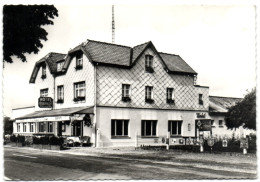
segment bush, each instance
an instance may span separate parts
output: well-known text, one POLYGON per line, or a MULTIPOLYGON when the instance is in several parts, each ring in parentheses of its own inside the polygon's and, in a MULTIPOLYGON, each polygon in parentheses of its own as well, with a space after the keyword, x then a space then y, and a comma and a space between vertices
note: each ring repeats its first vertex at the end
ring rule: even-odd
POLYGON ((11 135, 10 137, 10 141, 13 142, 15 142, 16 144, 17 140, 17 137, 15 135, 11 135))
POLYGON ((45 145, 49 145, 49 137, 47 136, 42 136, 44 137, 40 137, 40 144, 45 145))
POLYGON ((54 137, 51 137, 49 141, 50 145, 60 145, 60 147, 63 143, 63 138, 61 138, 53 136, 54 137))
POLYGON ((32 145, 33 143, 33 137, 31 136, 25 136, 25 145, 32 145))
POLYGON ((25 144, 25 136, 18 135, 17 138, 17 142, 20 143, 25 144))
POLYGON ((41 144, 40 139, 39 137, 33 136, 33 144, 41 144))

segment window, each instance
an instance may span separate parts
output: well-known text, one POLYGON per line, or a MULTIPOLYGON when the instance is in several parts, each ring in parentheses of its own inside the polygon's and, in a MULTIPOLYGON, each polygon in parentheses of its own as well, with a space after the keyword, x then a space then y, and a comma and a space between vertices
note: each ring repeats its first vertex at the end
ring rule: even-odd
POLYGON ((130 84, 122 84, 122 101, 126 102, 131 101, 130 96, 130 84))
POLYGON ((62 62, 57 62, 57 70, 58 72, 62 71, 63 65, 64 65, 64 61, 60 61, 62 62))
POLYGON ((224 127, 224 123, 223 120, 219 120, 219 127, 224 127))
POLYGON ((17 132, 20 132, 20 123, 18 123, 17 126, 17 132))
POLYGON ((41 89, 40 92, 40 97, 48 97, 48 89, 41 89))
POLYGON ((172 104, 170 103, 174 103, 174 89, 172 88, 167 88, 167 94, 166 92, 167 96, 167 103, 172 104))
POLYGON ((149 86, 146 86, 145 89, 145 102, 150 103, 154 103, 153 96, 153 87, 149 86))
POLYGON ((145 71, 151 73, 153 73, 154 72, 153 67, 153 56, 149 55, 145 55, 145 71))
POLYGON ((188 131, 191 131, 191 124, 189 122, 188 127, 188 131))
POLYGON ((34 132, 34 123, 29 123, 30 131, 30 132, 34 132))
POLYGON ((85 82, 77 82, 79 83, 74 83, 74 101, 77 102, 75 101, 80 101, 85 100, 85 82))
POLYGON ((128 136, 128 128, 129 120, 111 120, 111 135, 114 136, 128 136))
POLYGON ((142 120, 141 123, 141 135, 144 136, 156 136, 157 134, 157 121, 155 120, 142 120))
POLYGON ((45 130, 44 122, 39 122, 39 132, 44 132, 45 130))
POLYGON ((41 78, 44 79, 46 78, 46 65, 43 65, 42 68, 42 74, 41 78))
POLYGON ((202 99, 203 95, 201 94, 199 94, 199 104, 202 105, 203 105, 203 100, 202 99))
POLYGON ((26 132, 26 123, 23 123, 23 132, 26 132))
POLYGON ((215 121, 213 120, 211 120, 211 126, 214 127, 215 127, 215 121))
POLYGON ((53 132, 53 122, 48 122, 48 132, 53 132))
POLYGON ((62 85, 63 86, 58 86, 57 89, 57 103, 63 103, 64 101, 64 86, 62 85))
POLYGON ((171 135, 181 135, 182 133, 182 121, 169 121, 168 124, 168 131, 169 131, 171 135))
POLYGON ((77 54, 76 57, 76 65, 75 69, 78 70, 83 68, 83 54, 81 53, 79 54, 77 54))

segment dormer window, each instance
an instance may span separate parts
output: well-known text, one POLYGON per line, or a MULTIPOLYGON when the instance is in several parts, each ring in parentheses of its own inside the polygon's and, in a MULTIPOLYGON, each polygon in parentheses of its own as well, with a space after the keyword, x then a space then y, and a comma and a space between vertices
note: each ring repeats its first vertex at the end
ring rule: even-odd
POLYGON ((40 97, 48 97, 48 88, 46 89, 41 89, 40 92, 40 97))
POLYGON ((77 54, 76 57, 76 65, 75 69, 78 70, 82 69, 83 67, 83 54, 81 53, 79 54, 77 54))
POLYGON ((172 88, 167 88, 167 92, 166 95, 167 93, 167 98, 166 102, 169 104, 173 104, 174 102, 174 89, 172 88))
POLYGON ((44 79, 46 78, 46 65, 43 65, 42 68, 42 74, 41 78, 44 79))
POLYGON ((62 71, 63 65, 64 65, 64 61, 60 61, 62 62, 57 62, 57 70, 58 72, 62 71))
POLYGON ((151 73, 155 72, 154 71, 153 66, 153 56, 151 55, 145 55, 145 71, 151 73))

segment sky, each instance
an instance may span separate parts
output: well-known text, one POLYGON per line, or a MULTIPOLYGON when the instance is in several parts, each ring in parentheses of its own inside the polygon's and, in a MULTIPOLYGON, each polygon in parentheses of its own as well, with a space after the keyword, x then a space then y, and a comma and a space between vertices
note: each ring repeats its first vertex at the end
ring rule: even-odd
MULTIPOLYGON (((180 55, 198 74, 197 84, 210 87, 209 92, 210 95, 232 97, 242 97, 256 85, 255 33, 255 10, 254 6, 248 5, 224 6, 194 5, 162 5, 140 4, 136 5, 132 4, 119 4, 115 6, 115 43, 128 46, 134 46, 151 40, 158 51, 180 55)), ((5 116, 11 116, 11 109, 16 108, 30 106, 34 106, 34 84, 29 84, 29 80, 35 63, 50 52, 66 53, 72 48, 88 39, 106 42, 112 42, 112 36, 111 26, 112 16, 112 6, 108 4, 103 6, 102 4, 96 5, 91 4, 87 5, 55 5, 59 12, 59 17, 54 18, 54 25, 48 26, 44 26, 48 33, 48 41, 42 41, 43 47, 38 54, 26 55, 28 61, 24 63, 14 57, 14 63, 10 64, 6 62, 3 72, 3 111, 5 116)))

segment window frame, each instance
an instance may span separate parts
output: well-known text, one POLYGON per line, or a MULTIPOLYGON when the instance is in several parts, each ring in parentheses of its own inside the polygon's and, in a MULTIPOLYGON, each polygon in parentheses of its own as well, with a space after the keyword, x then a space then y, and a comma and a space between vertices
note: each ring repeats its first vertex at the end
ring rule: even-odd
POLYGON ((76 59, 76 65, 75 69, 78 70, 82 69, 83 67, 83 53, 77 53, 75 57, 76 59))
POLYGON ((218 124, 219 128, 223 128, 224 126, 224 120, 219 120, 219 123, 218 124), (221 123, 222 123, 222 124, 221 125, 221 123))
POLYGON ((39 133, 42 133, 45 132, 45 122, 39 122, 39 125, 38 125, 38 131, 39 131, 39 133), (41 126, 43 126, 41 127, 41 126), (42 124, 42 125, 41 125, 42 124))
POLYGON ((159 136, 157 136, 158 130, 158 120, 141 120, 141 136, 145 138, 154 138, 159 136), (147 133, 147 129, 148 131, 147 126, 149 124, 147 124, 149 122, 151 127, 150 131, 151 133, 149 136, 147 133), (154 126, 155 124, 155 128, 154 130, 154 126))
POLYGON ((48 88, 44 88, 46 89, 40 89, 40 97, 48 97, 48 92, 48 88), (46 93, 43 92, 47 91, 46 92, 46 93), (47 95, 44 94, 46 94, 47 92, 47 95))
POLYGON ((215 120, 211 120, 211 127, 216 127, 216 125, 215 120))
POLYGON ((27 132, 27 123, 23 123, 23 132, 27 132))
POLYGON ((57 103, 64 103, 64 85, 60 85, 58 86, 57 87, 57 103))
POLYGON ((154 58, 153 60, 154 56, 148 54, 146 55, 145 56, 145 71, 149 73, 153 73, 154 71, 154 67, 153 66, 154 58))
POLYGON ((131 101, 131 85, 129 84, 122 84, 122 100, 123 102, 127 102, 131 101), (128 95, 127 95, 126 91, 127 92, 128 89, 128 95))
POLYGON ((168 120, 168 130, 170 133, 170 135, 171 137, 182 136, 183 130, 183 120, 168 120), (173 123, 176 122, 176 134, 173 133, 173 123), (181 123, 181 125, 179 128, 179 123, 181 123), (180 134, 179 132, 180 130, 180 134))
POLYGON ((199 105, 203 105, 203 94, 199 94, 199 105))
POLYGON ((21 132, 21 123, 17 123, 17 132, 21 132))
POLYGON ((47 68, 46 64, 43 64, 42 67, 42 73, 41 78, 44 79, 47 77, 47 70, 46 66, 47 68))
POLYGON ((154 103, 153 95, 154 96, 153 90, 153 86, 145 86, 145 102, 148 103, 154 103), (149 90, 150 89, 152 90, 149 90), (151 97, 148 97, 149 96, 151 97))
POLYGON ((30 122, 29 125, 29 132, 32 132, 30 133, 34 132, 35 124, 36 123, 30 122))
POLYGON ((129 126, 130 120, 128 119, 112 119, 111 122, 111 138, 130 138, 129 135, 130 131, 129 133, 129 126), (118 134, 118 130, 117 132, 118 126, 119 124, 117 123, 121 122, 122 129, 121 133, 122 131, 122 135, 118 134), (127 131, 127 134, 124 133, 127 131))
POLYGON ((54 131, 54 123, 52 122, 47 122, 47 132, 49 133, 53 133, 54 131))
POLYGON ((65 61, 61 61, 57 62, 57 72, 61 72, 64 65, 65 61))
POLYGON ((82 82, 78 82, 74 83, 74 102, 81 101, 85 101, 86 97, 86 85, 85 81, 80 81, 82 82), (78 92, 83 88, 83 92, 84 94, 83 95, 85 96, 77 96, 77 92, 78 92), (84 84, 84 87, 80 87, 77 88, 77 84, 79 86, 80 84, 84 84))
POLYGON ((166 102, 169 104, 174 104, 175 101, 174 96, 174 88, 168 87, 166 89, 166 102))

